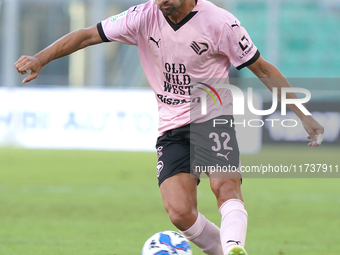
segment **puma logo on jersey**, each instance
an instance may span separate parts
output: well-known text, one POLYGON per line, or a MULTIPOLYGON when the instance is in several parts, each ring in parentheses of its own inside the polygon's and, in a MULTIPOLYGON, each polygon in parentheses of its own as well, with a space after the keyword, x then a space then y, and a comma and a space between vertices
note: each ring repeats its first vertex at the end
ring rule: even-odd
POLYGON ((133 10, 131 11, 133 12, 137 12, 137 7, 139 6, 135 6, 133 10))
POLYGON ((207 52, 209 49, 209 45, 206 43, 201 43, 203 42, 196 43, 198 42, 193 41, 190 46, 196 53, 196 54, 201 55, 205 52, 207 52))
POLYGON ((239 26, 235 20, 235 22, 236 23, 231 25, 232 29, 234 27, 239 27, 239 26))
POLYGON ((218 158, 219 157, 223 157, 227 160, 229 161, 228 155, 229 157, 230 152, 229 151, 226 155, 219 153, 217 153, 218 158))
POLYGON ((153 37, 148 38, 155 43, 156 43, 156 44, 159 49, 159 43, 161 39, 160 38, 157 42, 153 37))

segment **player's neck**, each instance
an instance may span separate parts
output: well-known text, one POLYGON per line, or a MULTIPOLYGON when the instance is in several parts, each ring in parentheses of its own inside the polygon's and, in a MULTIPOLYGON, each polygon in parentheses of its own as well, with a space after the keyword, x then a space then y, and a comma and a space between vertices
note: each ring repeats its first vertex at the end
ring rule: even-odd
POLYGON ((175 24, 177 24, 180 22, 192 11, 196 4, 196 0, 185 0, 183 4, 179 10, 173 15, 167 17, 175 24))

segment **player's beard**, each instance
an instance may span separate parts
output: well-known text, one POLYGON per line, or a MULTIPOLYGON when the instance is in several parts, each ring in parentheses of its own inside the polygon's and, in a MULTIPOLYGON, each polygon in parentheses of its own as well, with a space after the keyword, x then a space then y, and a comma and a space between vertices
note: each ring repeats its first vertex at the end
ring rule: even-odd
POLYGON ((184 0, 175 0, 176 3, 171 2, 167 1, 166 1, 162 3, 158 4, 158 7, 162 12, 165 16, 171 16, 178 12, 179 8, 180 9, 184 2, 184 0))

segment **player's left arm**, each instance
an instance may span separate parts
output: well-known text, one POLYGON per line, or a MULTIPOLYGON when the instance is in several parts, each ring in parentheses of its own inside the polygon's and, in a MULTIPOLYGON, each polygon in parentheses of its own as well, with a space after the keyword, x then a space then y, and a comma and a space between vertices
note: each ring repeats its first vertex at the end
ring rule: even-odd
MULTIPOLYGON (((248 67, 265 85, 270 91, 273 91, 273 88, 277 88, 278 92, 278 98, 281 99, 281 88, 287 87, 291 87, 289 83, 282 73, 273 65, 266 61, 260 56, 254 63, 248 66, 248 67)), ((303 125, 309 136, 307 137, 312 141, 307 145, 312 146, 318 146, 319 144, 317 141, 317 136, 324 134, 324 129, 313 117, 309 115, 305 115, 297 106, 293 104, 289 104, 288 106, 301 120, 303 125)), ((296 93, 287 93, 287 99, 297 99, 296 93)))

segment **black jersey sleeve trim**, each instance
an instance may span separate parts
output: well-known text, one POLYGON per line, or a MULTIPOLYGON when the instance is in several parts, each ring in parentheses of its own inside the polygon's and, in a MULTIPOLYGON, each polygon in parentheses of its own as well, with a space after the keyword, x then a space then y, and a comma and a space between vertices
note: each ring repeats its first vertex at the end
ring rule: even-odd
POLYGON ((250 65, 256 62, 260 56, 260 53, 257 49, 257 52, 255 54, 250 60, 243 64, 235 68, 238 70, 242 70, 241 69, 250 65))
POLYGON ((106 36, 103 30, 103 28, 101 23, 100 21, 97 25, 97 28, 100 36, 104 43, 105 42, 110 42, 110 41, 106 36))

